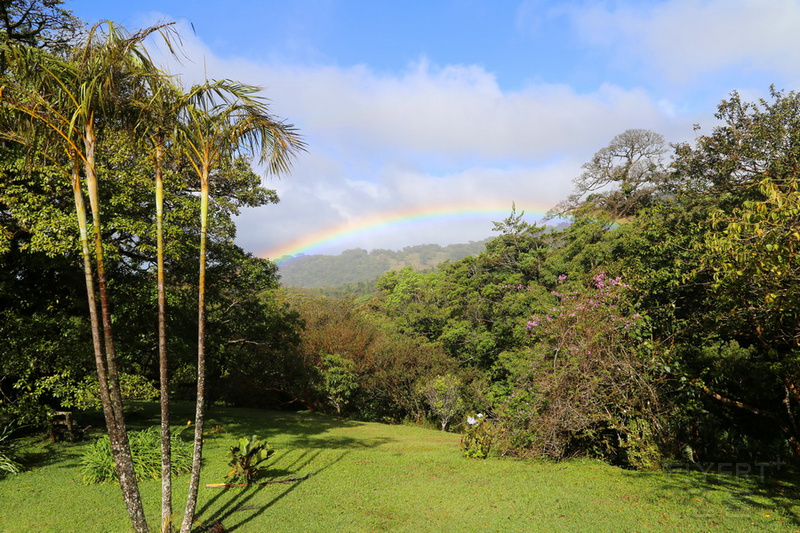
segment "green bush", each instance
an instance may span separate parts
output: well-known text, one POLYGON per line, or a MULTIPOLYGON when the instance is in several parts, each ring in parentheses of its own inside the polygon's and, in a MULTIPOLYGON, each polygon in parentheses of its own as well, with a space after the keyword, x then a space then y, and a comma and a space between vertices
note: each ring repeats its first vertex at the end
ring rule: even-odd
POLYGON ((22 466, 13 458, 17 447, 16 443, 10 439, 11 434, 11 430, 10 426, 4 426, 2 430, 0 430, 0 476, 7 474, 17 474, 22 470, 22 466))
POLYGON ((616 465, 645 470, 658 467, 662 459, 659 443, 663 441, 661 420, 668 409, 664 403, 660 361, 650 342, 647 318, 637 313, 627 284, 601 273, 593 277, 591 285, 575 292, 554 293, 561 301, 547 313, 533 315, 528 323, 531 347, 528 353, 509 354, 510 393, 496 404, 498 445, 501 454, 559 459, 579 456, 599 458, 616 465))
POLYGON ((467 417, 464 428, 461 440, 461 448, 465 457, 483 459, 487 457, 492 445, 492 432, 491 425, 487 418, 479 412, 475 417, 471 416, 467 417))
MULTIPOLYGON (((142 431, 129 432, 129 438, 134 467, 138 481, 148 478, 155 479, 161 479, 161 443, 160 428, 155 426, 142 431)), ((105 435, 95 441, 86 452, 81 461, 82 480, 85 484, 104 483, 117 481, 117 474, 112 455, 109 437, 105 435)), ((191 469, 193 443, 179 438, 184 427, 174 432, 171 441, 171 465, 173 474, 188 473, 191 469)))
POLYGON ((249 485, 266 467, 263 463, 269 459, 274 453, 267 442, 260 441, 257 436, 253 435, 250 439, 244 438, 238 439, 237 444, 231 447, 229 452, 230 458, 229 465, 233 469, 225 476, 230 478, 235 482, 242 482, 249 485))

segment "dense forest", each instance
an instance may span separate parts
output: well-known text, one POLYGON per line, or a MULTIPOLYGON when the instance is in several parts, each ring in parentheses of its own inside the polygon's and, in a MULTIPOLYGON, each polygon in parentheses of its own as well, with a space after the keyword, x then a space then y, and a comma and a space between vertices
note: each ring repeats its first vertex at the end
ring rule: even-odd
MULTIPOLYGON (((554 231, 530 223, 514 210, 493 228, 496 233, 477 253, 425 270, 408 266, 380 274, 372 291, 348 297, 283 286, 275 264, 249 254, 236 245, 233 218, 242 206, 264 206, 277 198, 249 167, 263 147, 230 142, 210 165, 175 147, 193 140, 187 131, 159 145, 174 130, 163 126, 171 109, 156 109, 152 91, 174 91, 142 70, 144 56, 124 65, 122 56, 93 56, 114 78, 92 78, 106 84, 88 119, 83 105, 71 121, 64 113, 74 103, 63 95, 84 78, 97 64, 80 64, 96 51, 112 53, 115 38, 135 49, 137 34, 87 38, 76 50, 60 32, 80 32, 78 23, 59 10, 48 13, 64 24, 45 34, 3 34, 0 185, 0 425, 43 429, 55 410, 104 407, 115 425, 115 405, 105 403, 116 385, 124 399, 154 399, 168 392, 173 400, 326 411, 361 420, 429 424, 459 432, 477 417, 490 423, 494 449, 507 456, 553 458, 592 456, 629 468, 657 468, 673 460, 710 461, 796 459, 800 454, 800 369, 797 247, 800 235, 800 93, 772 89, 768 99, 748 103, 734 92, 717 107, 718 126, 690 143, 669 145, 659 133, 631 128, 599 149, 574 180, 574 193, 551 212, 571 223, 554 231), (79 217, 82 195, 91 198, 89 222, 79 217), (95 297, 86 286, 97 288, 103 316, 90 314, 95 297), (102 360, 114 363, 109 376, 102 374, 102 360), (155 191, 159 176, 164 184, 160 201, 155 191), (205 303, 198 315, 198 285, 205 303)), ((205 95, 213 105, 185 105, 172 121, 184 125, 248 103, 248 111, 261 111, 245 86, 213 85, 205 95)), ((303 149, 292 130, 269 134, 286 136, 290 148, 303 149)), ((205 132, 240 124, 229 114, 205 132)), ((279 160, 275 170, 288 170, 288 162, 279 160)))
POLYGON ((405 247, 401 250, 376 249, 369 251, 357 248, 344 251, 338 255, 304 254, 278 260, 282 285, 310 288, 328 288, 346 285, 369 285, 385 272, 411 266, 418 270, 426 270, 431 269, 446 261, 455 261, 471 255, 476 255, 484 249, 485 241, 472 241, 468 243, 447 245, 425 244, 405 247))

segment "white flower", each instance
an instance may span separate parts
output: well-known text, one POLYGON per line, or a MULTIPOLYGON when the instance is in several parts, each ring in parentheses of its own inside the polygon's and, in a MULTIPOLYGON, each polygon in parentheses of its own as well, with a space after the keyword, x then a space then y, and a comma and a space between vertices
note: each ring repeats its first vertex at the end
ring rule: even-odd
POLYGON ((482 413, 478 413, 477 416, 478 418, 482 418, 484 415, 482 413))
POLYGON ((467 418, 467 422, 469 425, 473 425, 477 424, 477 420, 471 416, 467 418))

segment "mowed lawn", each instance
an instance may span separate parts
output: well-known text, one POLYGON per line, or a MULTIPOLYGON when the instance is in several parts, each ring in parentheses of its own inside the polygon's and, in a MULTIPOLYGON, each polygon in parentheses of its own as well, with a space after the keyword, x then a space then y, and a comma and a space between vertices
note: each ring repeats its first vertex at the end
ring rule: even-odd
MULTIPOLYGON (((198 532, 218 519, 228 532, 399 531, 547 531, 597 532, 644 531, 800 531, 800 492, 796 478, 765 468, 766 476, 688 472, 684 469, 644 473, 628 471, 585 459, 555 463, 494 458, 483 461, 461 457, 458 435, 414 427, 345 421, 307 412, 291 413, 217 407, 210 409, 204 466, 198 506, 198 532), (235 438, 256 434, 267 439, 276 451, 266 479, 305 478, 298 481, 243 489, 205 488, 205 483, 222 482, 228 470, 226 455, 235 438)), ((25 473, 0 480, 0 532, 128 532, 129 524, 118 485, 83 485, 80 479, 80 458, 86 443, 52 445, 40 439, 28 445, 30 468, 25 473)), ((148 480, 140 483, 151 527, 158 531, 160 481, 148 480)), ((148 405, 145 411, 131 418, 131 425, 138 429, 157 423, 156 405, 148 405)), ((188 481, 188 474, 175 478, 175 510, 181 513, 188 481)), ((759 473, 761 467, 741 464, 738 470, 759 473)), ((736 472, 733 465, 719 465, 709 469, 736 472)), ((176 414, 191 412, 187 406, 177 406, 176 414)))

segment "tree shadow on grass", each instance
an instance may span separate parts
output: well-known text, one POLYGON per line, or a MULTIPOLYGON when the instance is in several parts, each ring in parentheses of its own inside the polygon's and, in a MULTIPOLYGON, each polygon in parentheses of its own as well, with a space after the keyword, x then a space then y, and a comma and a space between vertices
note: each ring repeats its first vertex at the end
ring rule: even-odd
MULTIPOLYGON (((220 508, 215 511, 215 516, 208 522, 218 522, 225 525, 225 531, 233 532, 258 517, 270 508, 293 492, 300 484, 330 468, 340 461, 350 452, 342 451, 337 457, 316 469, 286 483, 285 488, 268 502, 260 505, 248 505, 264 486, 260 486, 224 488, 220 493, 204 504, 198 515, 201 515, 212 507, 215 503, 225 497, 231 497, 220 508)), ((268 473, 280 478, 303 471, 310 464, 316 462, 322 451, 318 450, 306 450, 284 468, 280 469, 270 469, 268 473)))
MULTIPOLYGON (((18 460, 24 467, 27 470, 45 467, 50 467, 62 469, 72 469, 80 466, 80 462, 86 447, 69 443, 57 442, 58 443, 44 442, 35 443, 35 451, 23 451, 18 454, 18 460)), ((31 448, 32 444, 27 447, 31 448)))
MULTIPOLYGON (((219 427, 220 433, 241 436, 257 435, 271 443, 276 436, 289 437, 292 446, 307 448, 344 448, 352 446, 361 447, 365 445, 363 439, 355 439, 344 436, 334 435, 324 436, 330 431, 345 428, 353 428, 361 426, 366 423, 349 420, 339 420, 327 415, 305 411, 276 411, 251 408, 238 408, 211 406, 206 411, 205 432, 208 437, 215 438, 212 428, 219 427)), ((160 423, 158 405, 153 403, 143 403, 137 406, 135 417, 129 417, 128 425, 129 429, 143 429, 160 423)), ((195 405, 190 402, 178 402, 170 406, 172 423, 179 426, 193 420, 195 405)))
POLYGON ((721 491, 731 496, 730 501, 725 503, 729 510, 726 514, 730 516, 740 513, 744 516, 751 516, 754 512, 773 513, 778 510, 794 528, 800 525, 800 514, 795 510, 800 499, 800 474, 787 469, 785 463, 693 463, 669 465, 666 470, 666 480, 659 487, 672 498, 683 498, 689 501, 701 501, 712 492, 721 491))
POLYGON ((209 417, 214 423, 218 424, 227 432, 237 434, 251 434, 256 433, 268 438, 281 434, 288 434, 298 437, 308 437, 337 429, 364 426, 363 422, 336 419, 325 415, 305 411, 301 412, 288 412, 247 409, 213 408, 209 410, 209 417))
POLYGON ((240 410, 216 409, 208 419, 222 427, 226 433, 243 434, 255 434, 268 440, 281 435, 283 451, 277 450, 266 473, 273 480, 294 479, 278 494, 265 504, 254 505, 250 503, 265 486, 255 486, 243 488, 208 489, 221 491, 201 507, 198 516, 208 513, 216 505, 223 502, 221 507, 213 511, 214 516, 208 519, 208 524, 218 520, 230 532, 235 531, 258 517, 290 494, 302 483, 335 465, 353 450, 378 447, 395 440, 388 437, 375 437, 362 439, 327 433, 331 430, 364 425, 360 422, 339 420, 313 413, 288 413, 263 411, 244 413, 240 410), (324 458, 331 455, 327 452, 335 453, 335 458, 329 461, 324 458), (308 470, 323 461, 316 469, 308 470))

